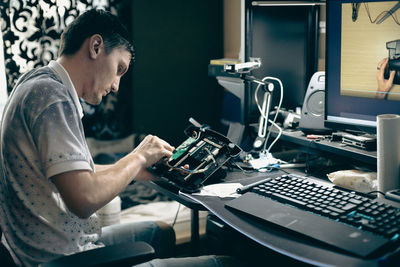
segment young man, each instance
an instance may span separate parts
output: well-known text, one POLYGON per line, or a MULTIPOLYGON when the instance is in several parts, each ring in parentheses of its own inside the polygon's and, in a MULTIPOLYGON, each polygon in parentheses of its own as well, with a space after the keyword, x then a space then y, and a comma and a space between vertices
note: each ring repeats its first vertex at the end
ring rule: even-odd
MULTIPOLYGON (((21 77, 12 92, 6 105, 1 123, 0 148, 0 195, 1 201, 0 218, 3 235, 2 241, 8 248, 16 263, 31 266, 62 256, 128 239, 148 241, 157 251, 164 246, 159 242, 166 242, 167 246, 173 246, 175 241, 161 240, 159 227, 154 223, 140 224, 114 230, 109 228, 102 230, 94 213, 120 193, 132 180, 150 180, 156 178, 148 172, 147 168, 164 157, 170 157, 174 148, 162 139, 149 135, 129 154, 111 166, 95 166, 87 146, 81 120, 83 115, 79 97, 96 106, 109 93, 118 91, 120 79, 126 72, 134 56, 134 51, 126 30, 116 17, 107 12, 99 10, 90 10, 80 16, 66 28, 61 37, 59 58, 46 66, 29 71, 21 77)), ((213 262, 215 258, 211 256, 200 259, 213 262)))

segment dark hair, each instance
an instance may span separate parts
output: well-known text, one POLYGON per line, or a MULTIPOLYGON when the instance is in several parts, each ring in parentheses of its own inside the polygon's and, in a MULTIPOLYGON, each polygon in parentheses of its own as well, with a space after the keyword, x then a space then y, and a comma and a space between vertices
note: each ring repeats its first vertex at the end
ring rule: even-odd
POLYGON ((135 53, 133 45, 129 40, 129 33, 125 27, 116 16, 107 11, 99 9, 92 9, 87 11, 79 16, 71 23, 66 27, 61 36, 61 40, 59 52, 59 55, 72 55, 80 49, 85 40, 95 34, 98 34, 102 36, 106 53, 110 53, 112 49, 121 47, 124 48, 130 52, 132 56, 132 60, 134 59, 135 53))

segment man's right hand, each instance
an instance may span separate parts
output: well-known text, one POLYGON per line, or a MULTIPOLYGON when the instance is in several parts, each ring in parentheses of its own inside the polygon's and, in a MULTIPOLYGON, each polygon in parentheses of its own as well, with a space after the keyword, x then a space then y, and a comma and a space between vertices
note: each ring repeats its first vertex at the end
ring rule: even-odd
POLYGON ((163 158, 170 158, 175 148, 167 143, 167 142, 157 137, 158 136, 148 135, 129 155, 137 159, 143 160, 142 164, 142 168, 135 178, 135 180, 153 180, 157 178, 147 170, 149 167, 158 162, 163 158))

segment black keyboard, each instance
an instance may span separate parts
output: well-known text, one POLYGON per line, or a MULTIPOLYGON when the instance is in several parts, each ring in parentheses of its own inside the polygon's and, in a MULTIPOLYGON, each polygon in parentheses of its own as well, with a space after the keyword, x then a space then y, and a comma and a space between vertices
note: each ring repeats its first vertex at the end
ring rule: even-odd
POLYGON ((260 183, 246 189, 240 197, 228 202, 226 206, 295 232, 309 237, 361 257, 366 257, 372 254, 393 249, 400 246, 400 208, 394 206, 377 199, 373 199, 365 195, 331 186, 308 178, 296 175, 285 175, 275 178, 269 178, 260 183))

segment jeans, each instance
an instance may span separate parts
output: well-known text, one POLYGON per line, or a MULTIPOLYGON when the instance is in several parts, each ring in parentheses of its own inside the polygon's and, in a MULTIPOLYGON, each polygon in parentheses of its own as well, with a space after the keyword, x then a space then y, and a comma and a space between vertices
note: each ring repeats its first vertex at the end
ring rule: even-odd
POLYGON ((223 266, 219 259, 216 256, 212 255, 206 255, 208 256, 189 257, 179 258, 157 259, 152 260, 138 265, 135 265, 135 267, 188 267, 186 266, 195 267, 221 267, 223 266))
MULTIPOLYGON (((161 233, 160 229, 156 223, 151 221, 147 222, 137 222, 107 226, 102 228, 102 237, 98 240, 107 246, 129 241, 142 241, 149 244, 157 251, 162 245, 161 233)), ((180 258, 155 259, 148 262, 136 265, 140 267, 180 267, 189 266, 198 267, 203 266, 208 267, 222 267, 220 260, 214 254, 209 256, 190 257, 180 258)))
POLYGON ((102 243, 107 246, 116 244, 124 242, 130 242, 141 241, 145 242, 149 244, 156 250, 160 245, 160 230, 157 224, 154 222, 148 221, 150 222, 137 222, 121 224, 117 224, 103 227, 102 230, 102 234, 99 240, 102 243))

